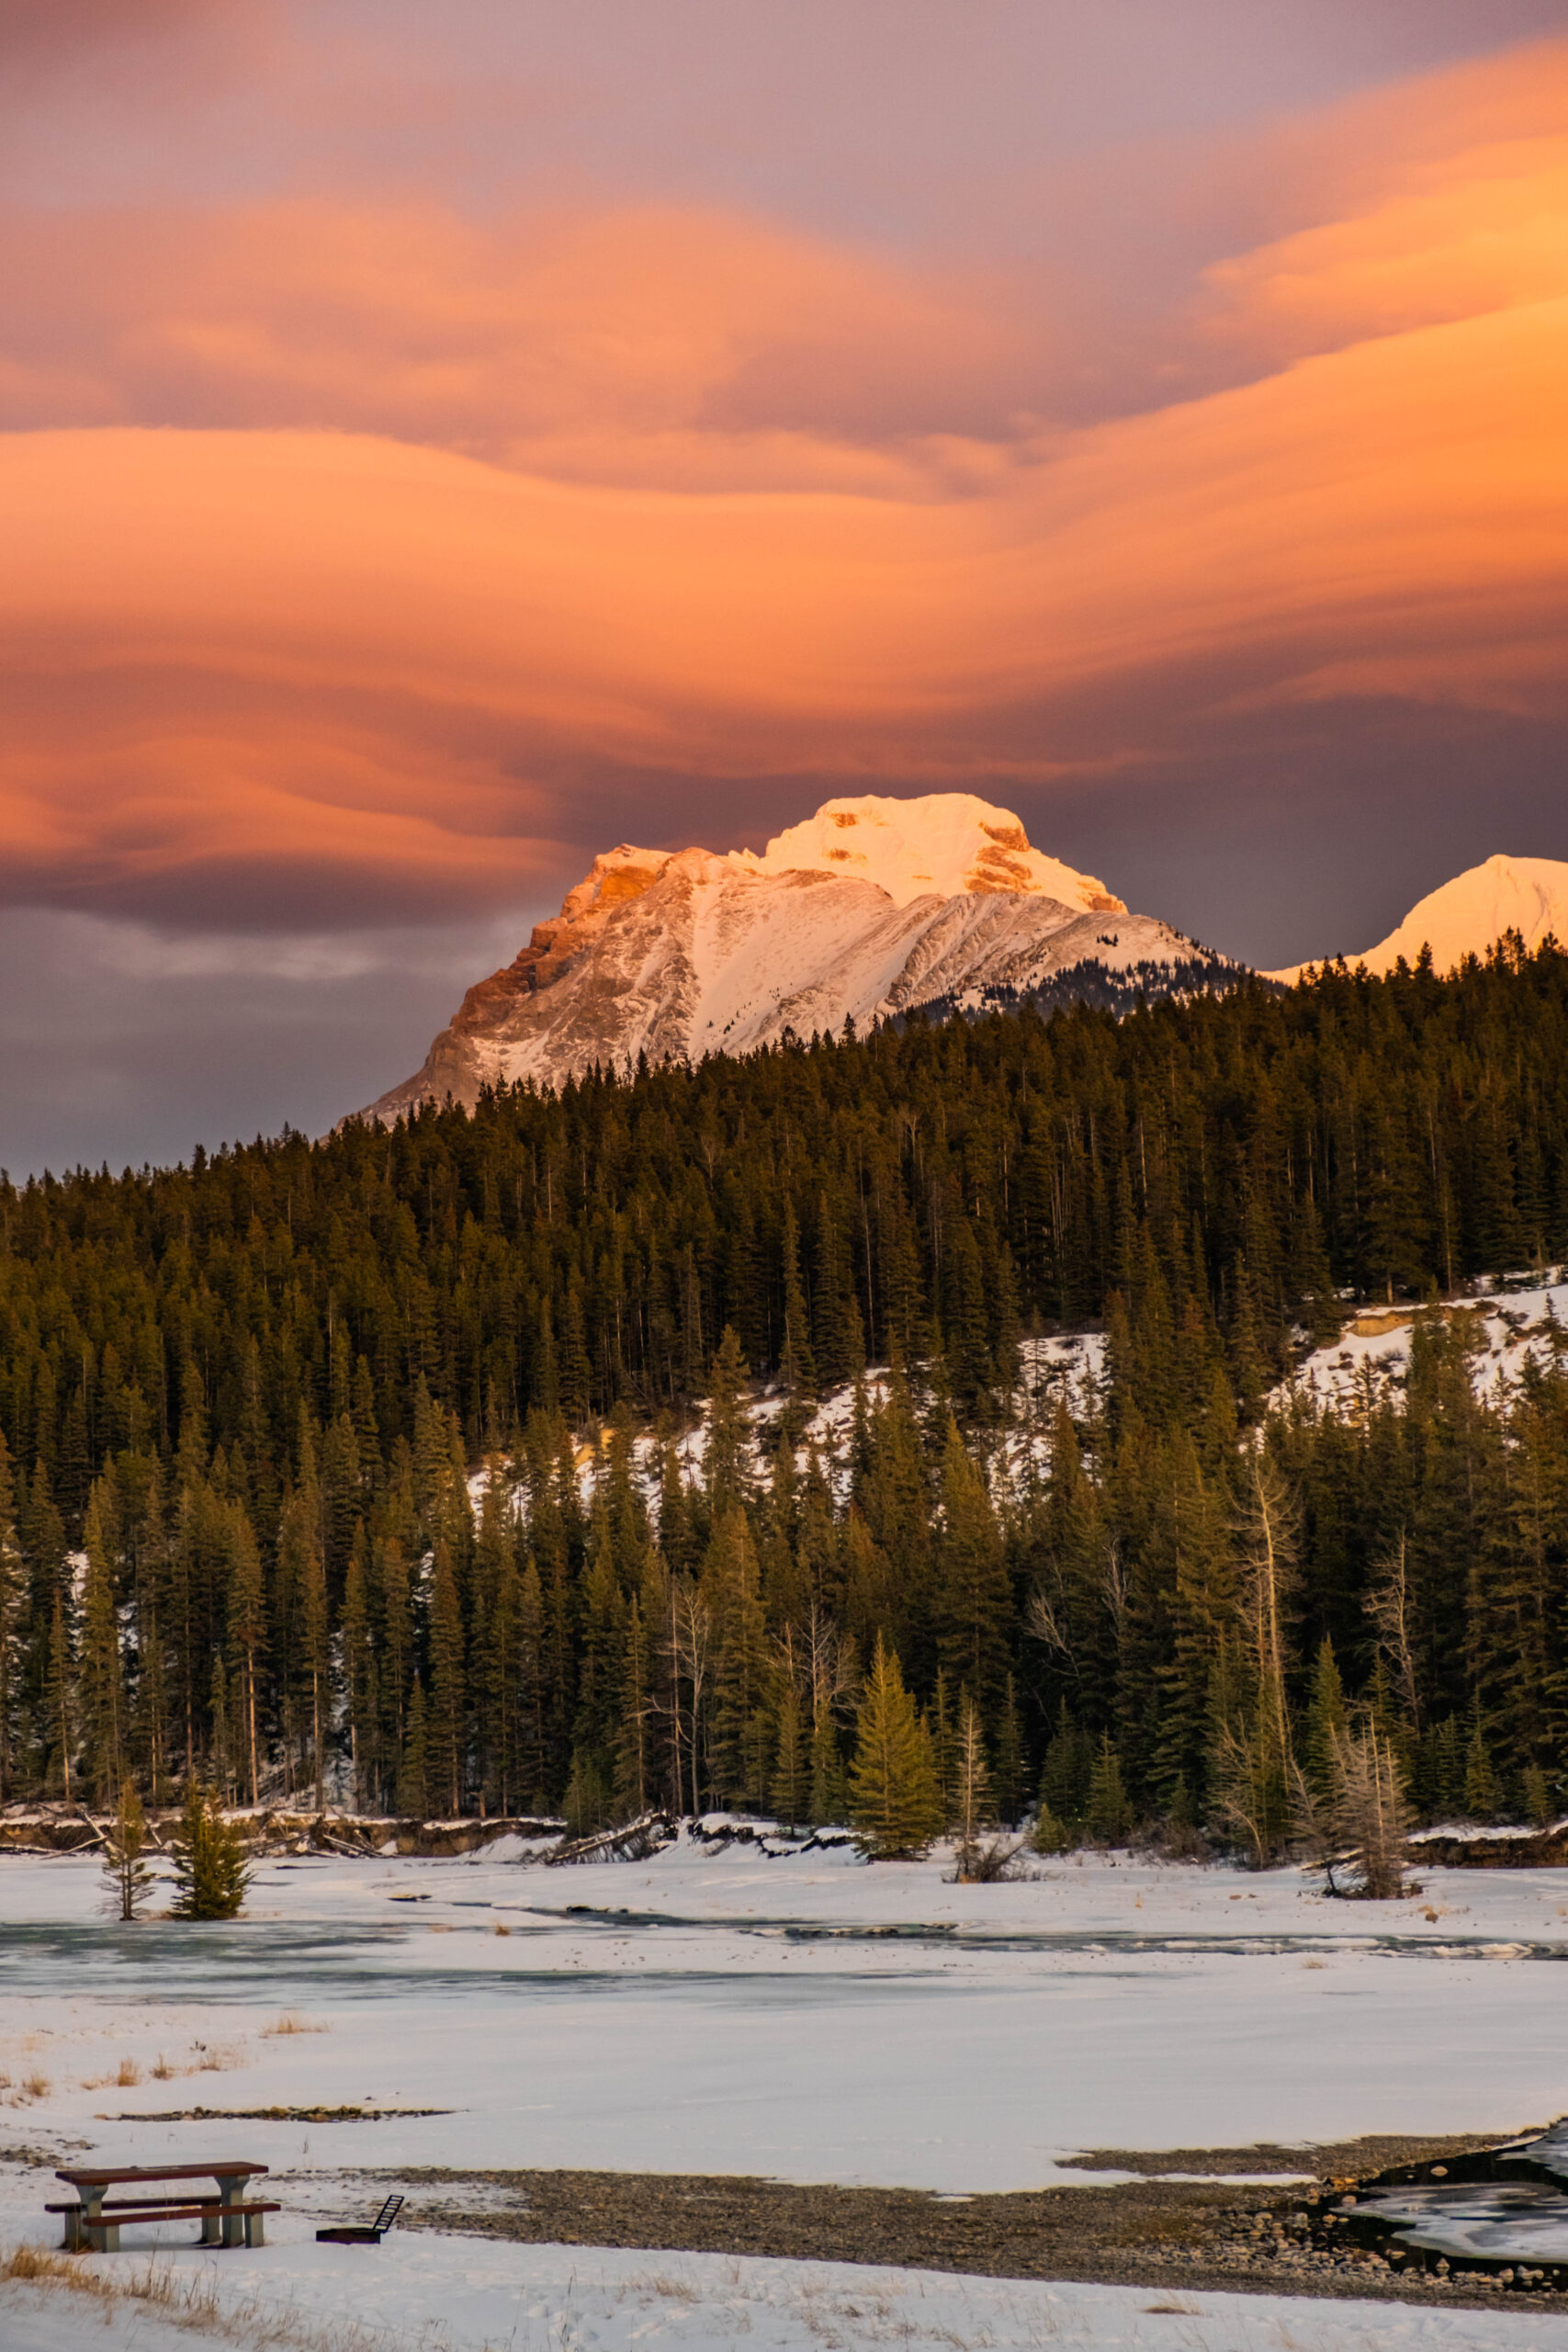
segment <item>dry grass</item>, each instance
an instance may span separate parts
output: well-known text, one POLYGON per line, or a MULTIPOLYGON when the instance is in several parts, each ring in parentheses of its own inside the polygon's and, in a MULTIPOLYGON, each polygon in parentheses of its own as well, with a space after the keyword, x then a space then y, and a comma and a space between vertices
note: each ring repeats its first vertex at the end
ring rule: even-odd
POLYGON ((25 2078, 20 2087, 23 2098, 30 2101, 41 2100, 49 2096, 51 2086, 50 2078, 36 2071, 25 2078))
POLYGON ((81 2087, 94 2090, 107 2086, 131 2087, 140 2084, 142 2078, 141 2069, 135 2058, 122 2057, 114 2070, 105 2074, 81 2079, 81 2087))
POLYGON ((324 2021, 307 2018, 293 2012, 285 2012, 261 2030, 265 2038, 276 2038, 325 2032, 330 2030, 324 2021))
MULTIPOLYGON (((219 2299, 209 2274, 152 2258, 136 2267, 99 2267, 93 2257, 22 2245, 0 2256, 0 2290, 12 2284, 82 2296, 98 2304, 107 2325, 116 2306, 149 2305, 174 2326, 201 2333, 255 2352, 392 2352, 389 2338, 352 2322, 317 2324, 290 2311, 269 2311, 251 2301, 226 2307, 219 2299)), ((0 2320, 0 2341, 15 2341, 0 2320)))
POLYGON ((161 2052, 150 2071, 152 2078, 161 2081, 174 2079, 178 2070, 171 2066, 165 2056, 161 2052))
POLYGON ((498 1922, 494 1924, 493 1932, 497 1937, 510 1937, 512 1930, 508 1925, 498 1922))

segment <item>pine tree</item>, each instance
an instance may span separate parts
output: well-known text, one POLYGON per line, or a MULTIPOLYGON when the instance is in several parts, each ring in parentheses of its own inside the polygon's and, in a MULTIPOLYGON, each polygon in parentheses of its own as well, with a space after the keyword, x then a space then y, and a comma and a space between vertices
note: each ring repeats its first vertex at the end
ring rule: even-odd
POLYGON ((784 1679, 775 1713, 776 1741, 770 1797, 774 1814, 793 1837, 809 1807, 809 1771, 808 1747, 797 1688, 792 1673, 784 1679))
POLYGON ((84 1768, 90 1801, 105 1805, 123 1781, 127 1762, 127 1708, 110 1533, 114 1508, 106 1480, 95 1481, 88 1504, 84 1533, 86 1567, 84 1578, 78 1713, 84 1752, 84 1768))
POLYGON ((149 1898, 152 1876, 144 1859, 149 1836, 144 1813, 134 1783, 128 1779, 121 1784, 116 1815, 105 1833, 103 1870, 112 1910, 123 1923, 134 1920, 149 1898))
POLYGON ((942 1829, 943 1810, 928 1736, 907 1690, 896 1657, 879 1639, 858 1718, 856 1750, 850 1774, 851 1818, 863 1850, 872 1860, 922 1853, 942 1829))
POLYGON ((397 1804, 400 1815, 421 1823, 428 1816, 429 1789, 426 1709, 423 1681, 416 1673, 410 1698, 397 1779, 397 1804))
POLYGON ((1118 1756, 1107 1735, 1103 1735, 1091 1773, 1086 1804, 1085 1825, 1090 1838, 1099 1845, 1111 1846, 1122 1844, 1131 1826, 1132 1812, 1118 1756))
POLYGON ((1362 1894, 1375 1899, 1392 1899, 1401 1894, 1411 1817, 1393 1747, 1371 1724, 1362 1732, 1343 1728, 1336 1738, 1330 1821, 1336 1843, 1350 1849, 1362 1894))
POLYGON ((194 1920, 214 1920, 235 1917, 242 1908, 249 1883, 249 1870, 238 1832, 209 1792, 195 1781, 188 1787, 179 1826, 173 1842, 174 1872, 177 1893, 172 1907, 173 1917, 194 1920))
POLYGON ((980 1720, 972 1701, 966 1698, 963 1705, 956 1745, 953 1812, 959 1833, 958 1865, 961 1879, 972 1875, 976 1837, 987 1821, 990 1778, 980 1720))
POLYGON ((1282 1851, 1298 1802, 1299 1778, 1289 1708, 1287 1614, 1297 1575, 1299 1515, 1278 1468, 1255 1447, 1243 1466, 1243 1503, 1238 1515, 1242 1697, 1219 1710, 1213 1753, 1213 1781, 1218 1819, 1247 1847, 1258 1868, 1282 1851))
POLYGON ((454 1816, 460 1811, 465 1759, 465 1698, 462 1626, 451 1552, 445 1539, 435 1544, 432 1586, 430 1629, 431 1692, 426 1767, 431 1791, 454 1816))

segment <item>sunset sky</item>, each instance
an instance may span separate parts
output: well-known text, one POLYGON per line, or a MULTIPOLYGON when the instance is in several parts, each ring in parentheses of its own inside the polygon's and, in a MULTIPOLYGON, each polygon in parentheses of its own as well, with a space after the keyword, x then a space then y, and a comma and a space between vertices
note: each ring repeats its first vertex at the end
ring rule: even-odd
POLYGON ((720 0, 0 0, 0 1163, 132 1162, 292 1123, 313 1130, 412 1071, 466 983, 510 955, 601 846, 755 845, 834 792, 970 789, 1018 809, 1036 843, 1221 949, 1269 965, 1371 944, 1433 885, 1495 851, 1568 858, 1568 0, 795 0, 769 6, 720 0))

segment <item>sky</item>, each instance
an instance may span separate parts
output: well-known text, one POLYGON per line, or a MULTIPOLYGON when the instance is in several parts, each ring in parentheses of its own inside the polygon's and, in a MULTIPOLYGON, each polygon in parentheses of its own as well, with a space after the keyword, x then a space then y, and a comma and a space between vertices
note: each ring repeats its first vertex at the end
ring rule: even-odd
POLYGON ((1218 948, 1269 967, 1372 944, 1430 888, 1494 853, 1568 858, 1568 0, 0 0, 0 1165, 159 1162, 288 1124, 313 1132, 409 1074, 468 982, 509 957, 603 846, 756 846, 836 792, 972 790, 1017 811, 1036 843, 1218 948))

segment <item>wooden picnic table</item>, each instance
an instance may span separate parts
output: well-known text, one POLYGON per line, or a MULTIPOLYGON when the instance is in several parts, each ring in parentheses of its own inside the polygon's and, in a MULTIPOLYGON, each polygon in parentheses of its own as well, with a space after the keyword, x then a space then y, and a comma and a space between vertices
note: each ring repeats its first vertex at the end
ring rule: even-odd
POLYGON ((201 2222, 200 2244, 228 2247, 265 2245, 265 2213, 280 2210, 276 2201, 253 2199, 248 2193, 250 2181, 268 2171, 267 2165, 241 2160, 153 2166, 93 2166, 61 2168, 56 2176, 77 2192, 77 2203, 51 2203, 46 2210, 65 2215, 64 2248, 118 2251, 120 2227, 130 2222, 194 2218, 201 2222), (181 2193, 110 2198, 109 2188, 204 2180, 216 2182, 216 2194, 181 2193))

